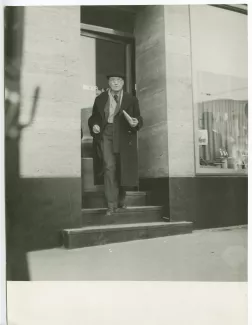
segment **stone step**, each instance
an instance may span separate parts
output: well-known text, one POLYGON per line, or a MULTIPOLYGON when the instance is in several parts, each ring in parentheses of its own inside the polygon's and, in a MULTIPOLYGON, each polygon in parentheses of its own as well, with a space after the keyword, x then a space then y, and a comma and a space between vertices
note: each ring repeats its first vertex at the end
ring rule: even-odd
MULTIPOLYGON (((103 191, 84 191, 82 195, 82 208, 105 208, 108 206, 107 205, 103 191)), ((126 192, 126 199, 125 204, 128 206, 143 206, 148 204, 148 202, 147 198, 148 194, 145 192, 139 192, 130 191, 126 192)))
POLYGON ((124 242, 136 240, 145 239, 190 233, 192 232, 192 222, 154 222, 152 223, 147 223, 120 225, 115 225, 97 226, 87 227, 72 229, 66 229, 62 231, 62 243, 65 248, 70 249, 92 246, 102 245, 112 243, 124 242))
POLYGON ((103 225, 120 224, 141 223, 156 222, 163 221, 161 217, 165 217, 163 210, 163 207, 159 206, 139 206, 137 207, 129 207, 114 214, 110 216, 105 215, 107 209, 103 208, 89 209, 82 209, 82 225, 85 226, 103 225))

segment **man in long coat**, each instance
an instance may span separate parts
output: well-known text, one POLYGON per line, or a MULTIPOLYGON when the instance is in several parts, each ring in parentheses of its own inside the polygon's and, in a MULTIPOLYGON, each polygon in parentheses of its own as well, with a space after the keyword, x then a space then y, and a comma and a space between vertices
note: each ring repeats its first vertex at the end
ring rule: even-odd
POLYGON ((137 131, 142 127, 143 121, 140 112, 138 99, 130 94, 123 91, 124 77, 118 74, 108 75, 109 89, 96 97, 93 108, 92 114, 88 121, 90 132, 93 138, 93 157, 95 184, 101 184, 104 179, 104 187, 108 208, 106 215, 110 215, 114 213, 119 209, 126 208, 125 203, 125 187, 133 187, 138 186, 138 167, 137 144, 137 131), (127 114, 132 118, 127 119, 127 114))

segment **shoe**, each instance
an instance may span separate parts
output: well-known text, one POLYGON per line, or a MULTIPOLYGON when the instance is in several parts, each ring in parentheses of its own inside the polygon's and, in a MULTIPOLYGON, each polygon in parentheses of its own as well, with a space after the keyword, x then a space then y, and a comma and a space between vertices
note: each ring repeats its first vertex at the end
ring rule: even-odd
POLYGON ((124 204, 118 204, 118 209, 117 207, 116 211, 119 211, 127 209, 127 206, 124 204))
POLYGON ((105 216, 110 216, 114 214, 115 210, 111 208, 108 208, 106 212, 105 216))

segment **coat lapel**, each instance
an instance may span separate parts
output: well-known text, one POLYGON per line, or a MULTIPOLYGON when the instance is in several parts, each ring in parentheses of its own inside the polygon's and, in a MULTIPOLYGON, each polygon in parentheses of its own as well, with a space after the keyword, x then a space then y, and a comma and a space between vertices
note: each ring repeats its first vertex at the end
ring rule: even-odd
POLYGON ((108 98, 108 92, 106 92, 108 91, 104 92, 102 96, 100 97, 99 106, 98 108, 101 115, 104 116, 105 112, 104 113, 105 106, 107 102, 108 98))
POLYGON ((120 108, 118 112, 121 116, 123 109, 124 111, 126 107, 129 99, 128 93, 124 92, 123 91, 123 96, 120 108))

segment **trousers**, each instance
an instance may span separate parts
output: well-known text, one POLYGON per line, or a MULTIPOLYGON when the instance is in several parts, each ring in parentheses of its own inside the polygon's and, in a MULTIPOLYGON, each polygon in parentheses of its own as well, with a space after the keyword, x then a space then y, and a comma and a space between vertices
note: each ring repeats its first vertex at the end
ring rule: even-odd
POLYGON ((109 208, 115 208, 119 207, 123 205, 125 200, 126 192, 124 187, 120 186, 120 153, 115 152, 114 148, 113 129, 113 124, 107 124, 105 128, 103 133, 101 145, 103 158, 104 170, 104 190, 107 203, 109 208))

